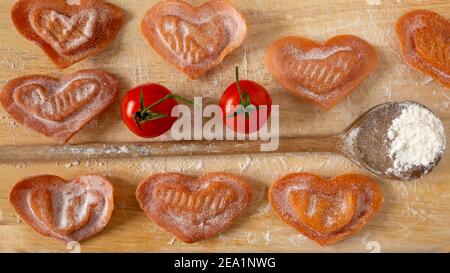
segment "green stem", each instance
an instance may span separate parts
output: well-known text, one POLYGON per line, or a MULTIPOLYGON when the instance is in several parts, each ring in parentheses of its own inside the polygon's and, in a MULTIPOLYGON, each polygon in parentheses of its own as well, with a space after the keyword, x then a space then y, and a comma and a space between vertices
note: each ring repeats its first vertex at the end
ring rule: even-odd
POLYGON ((167 114, 152 112, 149 117, 145 118, 145 119, 140 121, 140 124, 143 124, 147 122, 155 120, 165 118, 169 116, 167 114))
POLYGON ((237 88, 238 93, 240 98, 240 104, 244 106, 245 106, 245 101, 243 93, 241 92, 240 83, 239 72, 239 68, 237 65, 235 68, 235 77, 237 88))
POLYGON ((140 91, 140 111, 143 111, 144 107, 144 96, 143 89, 141 86, 140 91))
POLYGON ((181 96, 176 95, 172 94, 169 94, 155 102, 149 106, 140 111, 143 112, 145 112, 150 110, 153 107, 167 100, 172 98, 183 102, 191 105, 193 104, 193 102, 181 96))

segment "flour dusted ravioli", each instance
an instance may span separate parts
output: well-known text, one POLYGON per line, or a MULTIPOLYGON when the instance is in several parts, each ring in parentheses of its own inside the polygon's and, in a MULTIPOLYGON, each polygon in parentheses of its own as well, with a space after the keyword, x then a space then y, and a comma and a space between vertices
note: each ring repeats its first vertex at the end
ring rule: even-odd
POLYGON ((65 242, 80 241, 87 239, 100 231, 106 226, 111 216, 114 207, 113 198, 113 188, 106 178, 96 175, 89 175, 81 176, 70 181, 67 181, 59 177, 51 175, 43 175, 26 178, 16 184, 11 191, 9 197, 10 203, 25 222, 38 232, 42 234, 65 242))
POLYGON ((18 0, 12 10, 12 19, 16 28, 21 34, 41 47, 54 63, 62 68, 67 67, 106 48, 116 36, 122 25, 123 17, 123 13, 121 9, 102 0, 79 0, 80 4, 69 5, 66 0, 18 0))
POLYGON ((161 2, 152 7, 146 14, 142 21, 141 28, 143 35, 151 46, 160 56, 192 79, 196 79, 214 67, 221 63, 226 56, 241 45, 245 38, 247 31, 246 21, 243 15, 229 2, 225 0, 215 0, 209 1, 197 8, 183 1, 170 0, 161 2))
POLYGON ((34 130, 51 138, 60 143, 65 143, 86 124, 105 110, 113 101, 118 94, 119 84, 114 77, 107 73, 99 70, 84 70, 69 75, 59 80, 47 76, 39 75, 33 75, 20 77, 10 81, 4 86, 0 95, 0 102, 6 112, 18 122, 34 130))
POLYGON ((292 226, 304 235, 322 245, 332 244, 342 240, 354 234, 364 227, 366 223, 381 207, 383 200, 383 195, 378 185, 370 177, 354 174, 347 174, 341 175, 327 181, 316 175, 307 173, 293 173, 280 178, 272 184, 269 190, 269 199, 275 212, 283 221, 292 226))
POLYGON ((450 20, 432 11, 426 10, 415 10, 407 13, 400 17, 396 24, 396 33, 401 45, 403 58, 411 67, 428 75, 446 87, 450 89, 450 20))
POLYGON ((233 224, 251 202, 251 188, 242 178, 228 173, 211 173, 198 179, 178 173, 163 173, 151 176, 140 183, 136 191, 136 197, 147 216, 164 229, 172 233, 186 243, 191 243, 215 236, 233 224))
POLYGON ((332 38, 321 44, 303 37, 291 36, 281 38, 272 43, 266 50, 265 57, 265 65, 277 81, 292 94, 317 105, 327 110, 332 108, 345 97, 355 90, 372 71, 377 63, 377 57, 375 49, 365 41, 355 36, 349 35, 341 35, 332 38))

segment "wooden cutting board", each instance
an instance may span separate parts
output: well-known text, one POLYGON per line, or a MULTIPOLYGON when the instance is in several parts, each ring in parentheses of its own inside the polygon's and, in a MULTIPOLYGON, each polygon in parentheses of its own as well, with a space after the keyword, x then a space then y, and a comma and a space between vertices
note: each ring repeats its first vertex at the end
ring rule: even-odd
MULTIPOLYGON (((347 172, 368 173, 341 156, 324 153, 299 153, 295 154, 252 155, 201 157, 145 158, 129 160, 72 160, 61 162, 18 162, 0 165, 0 252, 61 252, 76 251, 189 252, 279 251, 284 252, 355 251, 359 252, 380 251, 450 251, 450 158, 447 154, 433 173, 415 182, 379 181, 385 196, 384 206, 360 233, 342 242, 327 248, 320 247, 280 221, 268 205, 267 190, 273 179, 291 172, 306 171, 328 177, 347 172), (194 175, 215 171, 226 171, 242 175, 253 184, 254 197, 251 207, 239 221, 228 230, 216 238, 190 245, 180 242, 148 220, 140 209, 134 195, 137 183, 154 172, 176 171, 194 175), (115 188, 116 209, 108 226, 101 233, 77 247, 67 247, 62 243, 39 235, 20 219, 8 204, 7 195, 14 183, 26 176, 49 173, 69 178, 87 173, 100 173, 109 176, 115 188)), ((140 34, 139 23, 145 12, 157 0, 110 0, 125 9, 126 19, 125 26, 109 49, 98 55, 64 70, 57 69, 39 49, 16 32, 10 19, 10 12, 14 0, 1 0, 0 5, 0 86, 11 78, 25 74, 40 73, 58 77, 81 69, 100 68, 115 74, 122 84, 122 94, 128 89, 141 83, 156 82, 163 84, 178 94, 189 97, 202 96, 210 102, 217 101, 225 87, 233 81, 235 64, 241 67, 242 77, 260 82, 270 91, 274 103, 281 106, 281 136, 320 135, 340 132, 358 116, 372 106, 388 101, 399 100, 413 100, 427 105, 442 118, 447 129, 447 139, 450 134, 450 92, 423 75, 412 70, 402 61, 394 32, 394 23, 399 16, 408 10, 422 8, 433 10, 450 18, 450 2, 446 0, 435 1, 383 0, 352 1, 344 0, 260 0, 234 1, 248 19, 249 33, 242 47, 234 52, 217 68, 198 81, 190 81, 166 63, 149 48, 140 34), (379 56, 377 68, 358 90, 330 111, 326 112, 288 95, 272 78, 263 65, 263 49, 273 40, 284 35, 297 35, 322 40, 340 34, 351 34, 359 36, 375 46, 379 56)), ((69 143, 76 144, 94 142, 109 143, 143 141, 130 134, 121 121, 118 100, 110 109, 76 135, 69 143)), ((18 125, 0 109, 0 145, 51 144, 50 140, 18 125)), ((165 136, 157 140, 162 141, 170 139, 165 136)), ((190 1, 197 5, 203 1, 190 1)))

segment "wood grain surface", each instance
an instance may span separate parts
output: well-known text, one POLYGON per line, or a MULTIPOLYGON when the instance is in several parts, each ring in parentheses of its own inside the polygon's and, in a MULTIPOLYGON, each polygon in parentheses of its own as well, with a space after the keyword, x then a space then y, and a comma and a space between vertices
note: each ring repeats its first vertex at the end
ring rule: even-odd
MULTIPOLYGON (((133 252, 233 252, 237 251, 322 252, 337 251, 376 252, 409 251, 450 252, 450 161, 448 153, 435 170, 423 179, 411 182, 390 181, 378 179, 385 196, 385 202, 379 213, 356 235, 338 244, 324 248, 307 239, 279 220, 267 202, 267 189, 273 180, 290 172, 305 171, 329 177, 348 172, 368 173, 343 157, 329 153, 288 153, 265 155, 259 154, 247 155, 121 159, 98 159, 80 160, 76 158, 59 162, 18 162, 0 165, 0 252, 68 252, 72 251, 133 252), (134 195, 136 185, 151 173, 173 171, 194 175, 215 171, 225 171, 242 175, 253 185, 254 196, 250 209, 228 230, 216 238, 190 245, 180 242, 148 220, 140 209, 134 195), (86 173, 106 174, 114 184, 116 207, 109 225, 98 235, 82 243, 80 248, 69 246, 38 234, 19 218, 8 203, 8 192, 15 182, 26 176, 49 173, 59 175, 67 179, 86 173)), ((10 12, 15 0, 1 0, 0 5, 0 85, 4 85, 11 78, 27 74, 45 74, 57 77, 82 69, 98 68, 113 73, 122 83, 121 96, 128 89, 141 83, 157 82, 186 97, 203 96, 205 101, 216 102, 224 89, 233 81, 235 64, 241 67, 242 77, 257 81, 267 87, 272 96, 274 104, 280 105, 281 136, 325 135, 338 133, 369 108, 383 102, 397 100, 414 100, 428 106, 443 119, 447 138, 450 134, 450 91, 410 68, 402 61, 394 30, 395 20, 407 10, 423 8, 433 10, 450 18, 450 2, 446 0, 373 0, 369 1, 331 0, 233 0, 248 19, 249 32, 243 46, 228 56, 221 65, 199 80, 191 81, 169 65, 150 49, 140 34, 139 25, 145 11, 158 1, 154 0, 110 0, 125 10, 126 18, 124 27, 117 38, 106 51, 64 70, 56 68, 41 50, 16 32, 10 18, 10 12), (273 79, 263 65, 264 48, 273 40, 284 35, 300 35, 321 41, 339 34, 353 34, 365 39, 376 48, 379 58, 377 68, 355 92, 330 111, 326 112, 287 94, 273 79)), ((71 140, 70 144, 135 142, 142 141, 130 133, 120 121, 119 99, 112 107, 81 131, 71 140)), ((52 141, 17 124, 1 109, 0 114, 0 145, 49 145, 52 141)), ((169 136, 163 136, 155 141, 171 140, 169 136)), ((200 5, 203 1, 189 1, 200 5)))

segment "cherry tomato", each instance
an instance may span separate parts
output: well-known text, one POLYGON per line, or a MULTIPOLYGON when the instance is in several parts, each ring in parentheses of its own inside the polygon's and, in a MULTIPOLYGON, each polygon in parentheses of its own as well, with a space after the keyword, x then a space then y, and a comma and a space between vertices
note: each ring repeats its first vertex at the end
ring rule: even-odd
POLYGON ((228 127, 236 132, 248 134, 259 131, 266 123, 270 115, 272 102, 270 96, 264 87, 255 82, 247 80, 239 80, 239 74, 238 67, 236 67, 236 82, 227 87, 222 96, 219 102, 219 104, 224 114, 224 123, 228 127), (266 107, 264 112, 262 107, 266 107))
POLYGON ((159 84, 144 84, 146 85, 139 86, 127 92, 122 101, 121 111, 123 120, 126 125, 135 135, 146 138, 153 138, 162 135, 170 129, 177 119, 176 117, 171 117, 172 109, 178 104, 175 99, 177 96, 171 94, 170 90, 159 84))

